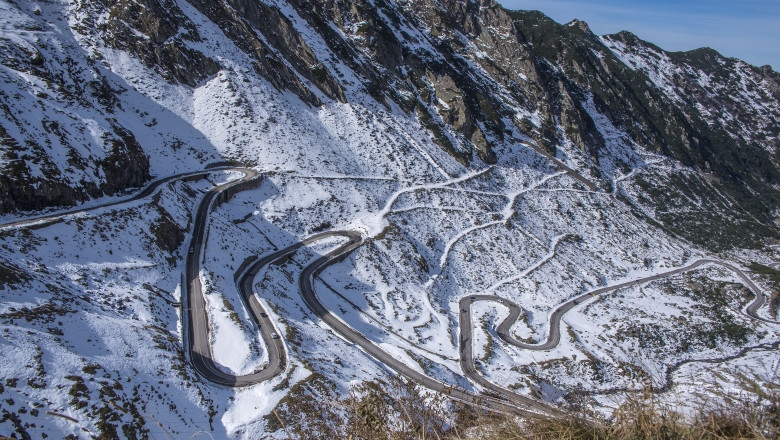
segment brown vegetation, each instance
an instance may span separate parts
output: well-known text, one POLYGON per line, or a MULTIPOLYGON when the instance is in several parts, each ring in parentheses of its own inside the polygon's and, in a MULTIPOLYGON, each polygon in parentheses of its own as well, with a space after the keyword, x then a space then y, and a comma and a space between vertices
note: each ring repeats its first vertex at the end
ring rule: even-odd
POLYGON ((685 414, 661 404, 655 394, 649 391, 631 395, 608 417, 574 409, 562 418, 523 419, 508 415, 483 412, 449 402, 438 396, 432 396, 413 384, 399 379, 391 379, 389 383, 379 381, 367 382, 353 388, 345 399, 336 398, 334 386, 320 384, 315 386, 304 384, 294 405, 285 405, 273 412, 274 423, 269 424, 285 433, 291 439, 408 440, 560 440, 676 440, 777 439, 780 435, 780 394, 777 387, 748 397, 738 396, 701 408, 693 414, 685 414))

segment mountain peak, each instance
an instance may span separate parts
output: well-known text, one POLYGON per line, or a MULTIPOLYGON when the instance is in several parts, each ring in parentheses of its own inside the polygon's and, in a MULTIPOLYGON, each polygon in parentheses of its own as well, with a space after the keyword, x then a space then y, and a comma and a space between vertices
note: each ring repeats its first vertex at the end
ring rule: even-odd
POLYGON ((576 27, 580 29, 584 32, 588 34, 593 34, 587 22, 577 19, 573 19, 573 20, 566 24, 566 26, 572 27, 576 27))

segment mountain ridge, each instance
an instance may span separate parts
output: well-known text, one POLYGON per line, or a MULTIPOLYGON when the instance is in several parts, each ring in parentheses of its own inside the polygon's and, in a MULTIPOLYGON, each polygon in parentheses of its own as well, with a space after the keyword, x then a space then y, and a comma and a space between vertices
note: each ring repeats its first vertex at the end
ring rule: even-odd
POLYGON ((609 415, 614 391, 654 387, 680 395, 692 406, 748 378, 759 390, 775 382, 761 373, 775 370, 771 352, 744 347, 777 347, 777 295, 771 278, 778 240, 780 102, 776 73, 702 50, 675 55, 624 33, 596 36, 580 21, 562 25, 535 11, 508 11, 492 0, 289 0, 76 0, 0 1, 0 224, 0 345, 7 356, 0 360, 1 430, 34 437, 37 429, 56 437, 189 437, 204 429, 217 438, 284 436, 272 414, 295 409, 295 399, 323 388, 345 396, 357 382, 387 379, 390 367, 361 347, 378 347, 388 363, 443 386, 485 396, 492 388, 553 409, 580 404, 609 415), (268 337, 285 350, 283 372, 240 389, 217 385, 197 373, 188 350, 187 292, 200 299, 198 353, 208 352, 217 375, 240 378, 278 360, 265 343, 268 337), (551 316, 567 305, 555 348, 533 352, 505 342, 496 331, 507 315, 522 309, 506 336, 525 345, 545 340, 551 316), (219 203, 200 204, 247 173, 261 176, 253 187, 219 196, 219 203), (326 260, 346 236, 357 245, 338 259, 326 260), (251 265, 283 250, 291 253, 260 268, 251 265), (43 208, 51 215, 46 222, 23 222, 43 208), (736 270, 692 262, 724 261, 736 270), (345 328, 364 345, 340 337, 345 328), (300 302, 315 297, 318 312, 300 302), (261 307, 246 309, 252 294, 261 307), (508 301, 474 301, 487 295, 508 301), (56 215, 75 204, 77 213, 56 215), (746 290, 743 275, 757 285, 746 290))

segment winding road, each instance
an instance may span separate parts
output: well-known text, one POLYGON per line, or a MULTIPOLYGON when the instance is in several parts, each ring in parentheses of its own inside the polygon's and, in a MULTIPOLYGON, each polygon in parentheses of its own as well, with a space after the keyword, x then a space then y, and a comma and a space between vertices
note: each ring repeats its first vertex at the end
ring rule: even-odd
MULTIPOLYGON (((288 247, 262 257, 241 274, 237 283, 242 299, 249 310, 268 348, 269 362, 263 369, 247 375, 234 375, 219 368, 212 358, 209 336, 208 313, 200 279, 200 263, 210 214, 214 200, 227 190, 250 180, 262 178, 255 170, 231 167, 229 170, 244 173, 244 178, 214 187, 204 196, 196 211, 190 247, 185 266, 185 286, 183 316, 187 350, 192 365, 199 374, 208 380, 224 386, 239 387, 256 384, 269 379, 283 372, 286 366, 284 346, 280 339, 271 338, 273 324, 252 290, 253 279, 262 267, 286 257, 302 247, 326 238, 343 237, 349 239, 346 243, 330 251, 304 268, 299 279, 300 292, 307 307, 334 331, 391 369, 425 387, 447 395, 453 399, 493 410, 529 415, 544 415, 557 414, 558 410, 534 399, 504 390, 497 392, 502 399, 481 395, 440 382, 411 368, 382 349, 324 307, 317 297, 312 279, 329 266, 342 260, 364 243, 363 235, 354 231, 329 231, 314 235, 288 247)), ((499 388, 492 385, 491 390, 499 388)))
MULTIPOLYGON (((324 306, 317 297, 313 284, 313 279, 329 266, 342 260, 365 242, 359 233, 351 231, 335 231, 321 234, 308 238, 307 241, 326 237, 341 236, 348 238, 348 242, 322 256, 304 268, 299 279, 300 292, 308 308, 340 336, 354 344, 389 368, 427 388, 447 395, 453 399, 493 410, 536 416, 557 414, 558 410, 534 399, 501 389, 500 396, 503 400, 490 396, 481 395, 443 383, 415 370, 382 349, 359 332, 344 322, 324 306)), ((491 385, 490 390, 495 392, 494 388, 500 388, 491 385)))
POLYGON ((0 229, 18 227, 45 226, 59 221, 66 217, 89 212, 95 210, 111 207, 131 202, 145 198, 153 194, 162 185, 169 182, 190 177, 203 177, 215 172, 224 171, 239 170, 239 168, 225 166, 223 167, 216 167, 201 171, 197 171, 177 174, 155 180, 150 183, 143 189, 130 197, 88 207, 77 208, 70 210, 61 211, 35 216, 20 220, 0 224, 0 229))
POLYGON ((186 350, 194 369, 206 379, 218 384, 231 387, 241 387, 259 383, 281 374, 286 369, 287 359, 284 343, 276 333, 275 326, 253 290, 254 279, 261 269, 290 255, 302 247, 327 238, 338 237, 346 238, 347 242, 321 256, 303 269, 299 278, 299 291, 304 302, 311 312, 339 335, 394 371, 429 389, 445 394, 454 399, 491 410, 528 415, 555 416, 561 414, 559 410, 538 400, 519 394, 488 381, 476 368, 473 352, 472 304, 479 301, 499 302, 509 308, 510 313, 496 328, 497 335, 508 344, 527 350, 549 350, 559 345, 561 321, 564 315, 578 305, 595 296, 689 271, 708 264, 719 265, 733 271, 756 296, 743 311, 752 318, 772 323, 779 323, 759 316, 758 311, 767 301, 766 295, 738 268, 726 262, 710 259, 700 259, 684 267, 583 293, 558 306, 550 315, 547 341, 536 344, 523 343, 512 336, 510 329, 523 313, 522 307, 508 300, 489 295, 478 295, 462 298, 459 303, 459 357, 463 375, 489 392, 481 394, 446 384, 417 371, 384 350, 326 308, 318 299, 313 280, 328 267, 345 259, 365 242, 364 236, 354 231, 329 231, 316 234, 290 246, 261 257, 237 276, 236 285, 242 300, 267 347, 268 364, 248 375, 235 375, 220 369, 213 359, 209 339, 209 325, 205 299, 200 279, 201 263, 210 212, 215 208, 215 201, 232 191, 242 191, 242 184, 262 180, 263 176, 254 169, 235 167, 216 167, 208 170, 179 174, 154 181, 132 197, 95 206, 39 216, 0 225, 0 229, 51 224, 69 216, 138 200, 154 193, 162 184, 178 179, 207 175, 214 172, 227 171, 242 173, 243 178, 218 185, 208 191, 199 204, 195 214, 193 230, 185 263, 182 299, 182 317, 186 350))
POLYGON ((209 340, 208 316, 200 278, 200 265, 208 224, 208 218, 216 199, 232 188, 262 177, 255 169, 227 166, 169 176, 154 181, 133 196, 93 206, 51 213, 0 224, 0 229, 46 226, 71 216, 135 201, 150 196, 164 183, 191 177, 204 177, 214 172, 227 171, 242 173, 242 178, 216 186, 207 192, 196 209, 192 236, 185 263, 182 299, 182 317, 186 352, 195 371, 206 379, 223 386, 240 387, 256 384, 281 374, 286 369, 286 354, 281 337, 273 338, 274 324, 252 290, 254 278, 263 267, 286 257, 304 246, 329 237, 346 237, 349 241, 321 257, 304 269, 300 279, 301 295, 308 307, 337 333, 395 371, 435 391, 443 393, 456 400, 491 410, 536 416, 557 413, 555 409, 525 396, 509 395, 507 400, 484 396, 437 381, 409 367, 380 348, 326 309, 318 299, 312 285, 313 277, 330 265, 339 262, 365 242, 360 233, 352 231, 328 231, 310 237, 288 247, 265 256, 254 262, 239 275, 236 284, 242 299, 268 348, 268 363, 259 370, 247 375, 235 375, 221 369, 213 360, 209 340))
POLYGON ((239 168, 230 168, 227 170, 243 173, 245 177, 212 188, 202 199, 196 211, 193 232, 185 264, 185 281, 182 297, 182 318, 186 336, 185 343, 191 363, 197 372, 210 381, 224 386, 237 387, 252 385, 269 379, 283 372, 286 366, 286 357, 283 343, 280 338, 273 338, 274 326, 267 313, 254 294, 252 287, 254 277, 261 268, 281 257, 278 252, 254 263, 241 275, 236 283, 242 299, 262 337, 266 345, 268 353, 268 364, 259 370, 247 375, 234 375, 219 368, 212 357, 209 335, 208 315, 200 277, 200 265, 209 216, 215 199, 226 190, 252 180, 263 179, 261 175, 253 169, 239 168))
MULTIPOLYGON (((563 316, 572 309, 594 297, 620 289, 650 282, 693 270, 705 265, 719 265, 735 273, 750 290, 754 295, 754 300, 744 309, 744 313, 751 318, 774 324, 780 324, 778 321, 772 321, 759 316, 757 311, 767 301, 767 297, 744 272, 730 263, 713 259, 699 259, 689 265, 657 274, 589 291, 568 300, 557 307, 551 314, 549 320, 549 330, 547 338, 544 342, 536 344, 525 343, 518 340, 513 336, 510 330, 522 314, 523 310, 521 306, 509 300, 490 295, 476 295, 462 298, 459 303, 460 309, 460 319, 461 339, 468 338, 472 333, 471 303, 482 301, 497 302, 507 307, 510 313, 496 328, 496 334, 505 342, 521 349, 541 351, 554 349, 559 344, 561 323, 563 316)), ((460 362, 464 369, 474 369, 474 359, 471 348, 467 346, 461 348, 460 362)))

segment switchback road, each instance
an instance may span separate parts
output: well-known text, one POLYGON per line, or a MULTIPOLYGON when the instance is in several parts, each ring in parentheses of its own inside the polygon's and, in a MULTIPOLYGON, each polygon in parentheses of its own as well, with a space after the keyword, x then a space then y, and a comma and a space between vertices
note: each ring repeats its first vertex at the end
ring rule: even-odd
POLYGON ((243 173, 241 179, 216 186, 206 193, 197 208, 190 245, 185 264, 182 298, 182 316, 186 349, 194 369, 205 378, 215 383, 232 387, 248 386, 267 380, 283 372, 286 366, 286 352, 280 336, 274 337, 274 325, 253 290, 253 281, 259 271, 267 265, 285 258, 304 246, 329 237, 344 237, 348 241, 313 261, 303 269, 299 279, 300 295, 309 309, 336 333, 391 369, 429 389, 445 394, 454 399, 492 410, 522 414, 552 416, 559 415, 560 411, 542 402, 519 394, 490 382, 478 372, 473 357, 471 304, 478 301, 497 301, 509 308, 510 314, 496 328, 497 335, 507 343, 522 349, 535 350, 550 350, 559 344, 562 317, 574 307, 595 296, 689 271, 706 264, 720 265, 734 272, 755 295, 754 300, 744 309, 744 313, 753 318, 772 323, 778 323, 758 316, 758 311, 767 301, 766 295, 737 267, 719 260, 701 259, 684 267, 583 293, 558 306, 551 314, 547 340, 538 344, 530 344, 519 341, 511 335, 510 329, 523 312, 521 307, 513 302, 488 295, 478 295, 461 299, 459 303, 459 354, 461 367, 465 376, 488 391, 490 395, 480 395, 468 390, 448 385, 411 368, 385 351, 324 307, 317 297, 313 284, 314 278, 329 266, 343 260, 364 243, 363 235, 354 231, 329 231, 314 235, 295 244, 262 257, 253 263, 237 277, 236 285, 242 300, 267 347, 269 363, 256 372, 246 375, 234 375, 220 369, 213 360, 209 340, 208 314, 200 280, 200 265, 210 212, 215 208, 215 200, 230 189, 241 190, 240 185, 262 178, 256 170, 236 167, 221 167, 208 170, 180 174, 157 180, 132 197, 95 206, 39 216, 0 225, 0 229, 4 228, 51 224, 65 217, 141 199, 154 193, 162 184, 177 179, 202 176, 218 171, 229 171, 243 173))
POLYGON ((313 279, 329 266, 342 260, 364 243, 363 237, 359 233, 352 231, 332 231, 311 237, 306 241, 335 236, 342 236, 348 238, 348 242, 322 256, 304 268, 299 279, 300 292, 305 303, 310 310, 340 336, 354 344, 389 368, 427 388, 447 395, 456 400, 472 404, 492 410, 538 416, 557 414, 557 410, 537 400, 511 392, 499 393, 502 399, 476 394, 467 390, 448 385, 415 370, 382 349, 359 332, 347 324, 326 308, 318 299, 313 284, 313 279))
POLYGON ((488 396, 481 396, 463 389, 455 388, 430 378, 410 368, 387 353, 325 309, 317 298, 311 284, 313 276, 325 269, 328 265, 336 263, 363 244, 363 237, 355 231, 333 231, 317 234, 286 248, 265 256, 254 262, 237 277, 236 285, 243 300, 268 349, 268 364, 258 371, 247 375, 234 375, 220 369, 213 360, 209 340, 208 316, 200 278, 200 265, 208 224, 208 218, 216 199, 228 190, 252 180, 261 178, 258 172, 251 169, 235 167, 219 167, 207 170, 179 174, 156 180, 136 194, 127 198, 88 207, 41 215, 21 220, 0 224, 0 228, 46 226, 70 216, 110 207, 142 199, 151 195, 163 184, 179 179, 191 177, 203 177, 213 172, 226 171, 238 172, 244 175, 241 179, 219 185, 208 191, 199 204, 195 214, 193 230, 185 263, 182 297, 182 317, 184 333, 184 344, 193 368, 206 379, 223 386, 238 387, 256 384, 269 379, 283 372, 286 365, 286 355, 281 336, 273 337, 274 324, 252 290, 254 278, 263 267, 286 257, 304 246, 329 237, 346 237, 349 241, 306 267, 301 275, 300 282, 302 297, 311 310, 344 338, 351 341, 391 369, 431 389, 448 395, 454 399, 493 410, 532 415, 547 414, 555 410, 530 398, 514 395, 507 401, 488 396))
POLYGON ((278 335, 274 338, 274 326, 267 313, 254 294, 252 287, 254 278, 262 267, 295 250, 285 249, 254 262, 238 279, 236 283, 241 297, 264 341, 268 352, 268 364, 259 370, 247 375, 234 375, 220 369, 213 360, 209 338, 208 313, 200 279, 200 262, 210 213, 215 199, 225 191, 249 181, 263 178, 256 170, 241 168, 230 168, 229 170, 244 173, 244 178, 213 187, 201 201, 196 212, 191 241, 185 265, 185 288, 182 295, 183 309, 182 317, 186 336, 185 344, 192 364, 196 371, 208 380, 221 385, 233 387, 241 387, 255 384, 269 379, 284 371, 286 364, 286 356, 283 343, 278 335))
POLYGON ((505 306, 509 309, 509 315, 500 322, 496 329, 496 333, 503 341, 520 349, 542 351, 556 348, 560 341, 561 321, 564 315, 573 308, 597 296, 636 285, 646 283, 693 270, 704 265, 718 265, 727 269, 736 274, 754 295, 754 300, 744 309, 744 313, 751 318, 780 325, 780 322, 769 320, 759 316, 757 312, 767 300, 766 294, 754 284, 752 280, 741 270, 732 264, 723 261, 711 259, 700 259, 686 266, 661 273, 593 290, 577 296, 558 306, 550 315, 548 337, 543 343, 531 344, 519 341, 512 334, 510 330, 522 314, 523 310, 521 306, 511 301, 491 295, 475 295, 462 298, 459 302, 460 311, 459 318, 461 339, 460 354, 461 367, 466 375, 476 382, 493 391, 497 386, 489 383, 483 376, 479 375, 476 369, 471 340, 473 333, 472 325, 471 306, 474 302, 483 301, 496 302, 505 306))

